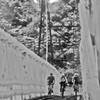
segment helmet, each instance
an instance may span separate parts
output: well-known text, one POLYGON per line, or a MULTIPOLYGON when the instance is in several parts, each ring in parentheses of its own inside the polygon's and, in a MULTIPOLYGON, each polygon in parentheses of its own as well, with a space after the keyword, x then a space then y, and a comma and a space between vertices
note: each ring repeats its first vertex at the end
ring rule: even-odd
POLYGON ((75 73, 74 76, 79 76, 79 74, 77 73, 75 73))

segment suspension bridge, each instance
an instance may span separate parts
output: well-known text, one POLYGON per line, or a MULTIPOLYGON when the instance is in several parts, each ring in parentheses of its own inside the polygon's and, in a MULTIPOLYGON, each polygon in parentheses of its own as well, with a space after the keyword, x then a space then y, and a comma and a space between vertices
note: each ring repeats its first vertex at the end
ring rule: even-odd
MULTIPOLYGON (((48 42, 47 42, 46 47, 46 61, 42 59, 24 46, 11 36, 7 33, 0 29, 0 100, 38 100, 74 100, 74 96, 62 98, 59 96, 56 95, 60 95, 59 90, 60 90, 59 83, 59 79, 60 75, 54 67, 47 62, 48 56, 48 42), (52 72, 54 74, 56 81, 54 88, 54 92, 55 96, 50 96, 52 97, 47 96, 47 79, 48 75, 52 72), (35 99, 32 99, 33 98, 35 99)), ((46 25, 47 41, 48 41, 48 32, 49 34, 48 27, 48 10, 49 12, 48 6, 48 2, 46 2, 45 4, 46 10, 46 25)), ((40 29, 40 34, 41 32, 41 27, 40 29)), ((81 96, 78 97, 81 98, 81 96)))

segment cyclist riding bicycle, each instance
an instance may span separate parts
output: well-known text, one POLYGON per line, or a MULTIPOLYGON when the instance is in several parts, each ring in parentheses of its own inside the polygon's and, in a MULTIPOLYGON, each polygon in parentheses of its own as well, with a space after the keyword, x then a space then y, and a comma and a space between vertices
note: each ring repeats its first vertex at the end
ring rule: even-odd
POLYGON ((53 73, 50 73, 50 77, 49 75, 47 79, 48 81, 48 93, 50 96, 52 92, 53 94, 53 87, 55 83, 55 76, 54 78, 53 73))
POLYGON ((75 94, 76 96, 79 91, 79 87, 80 81, 78 73, 75 73, 73 77, 73 86, 75 94))
POLYGON ((66 80, 65 75, 62 75, 61 77, 60 86, 60 90, 62 97, 64 94, 64 93, 66 86, 66 80))

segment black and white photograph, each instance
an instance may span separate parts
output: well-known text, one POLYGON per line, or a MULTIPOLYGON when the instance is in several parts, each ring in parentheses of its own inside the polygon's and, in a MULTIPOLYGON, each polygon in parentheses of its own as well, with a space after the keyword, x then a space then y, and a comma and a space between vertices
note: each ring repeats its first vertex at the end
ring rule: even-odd
POLYGON ((100 100, 100 0, 0 0, 0 100, 100 100))

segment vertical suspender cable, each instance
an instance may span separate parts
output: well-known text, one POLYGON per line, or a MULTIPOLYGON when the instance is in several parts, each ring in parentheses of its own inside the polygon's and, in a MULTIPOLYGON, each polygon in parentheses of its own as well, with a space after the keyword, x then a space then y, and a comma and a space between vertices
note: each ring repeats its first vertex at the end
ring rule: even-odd
POLYGON ((48 61, 48 37, 49 39, 48 34, 48 0, 45 0, 46 13, 46 61, 48 61))
POLYGON ((40 57, 40 52, 41 40, 42 27, 42 14, 43 16, 42 6, 43 0, 39 2, 40 8, 41 9, 40 14, 40 21, 39 30, 39 34, 38 47, 38 54, 40 57))
MULTIPOLYGON (((48 21, 49 25, 49 32, 50 36, 49 34, 50 38, 50 48, 51 58, 53 61, 54 56, 53 55, 53 49, 52 38, 51 25, 51 21, 50 14, 50 10, 48 8, 48 19, 49 23, 48 21)), ((53 65, 52 61, 51 62, 53 65)))

